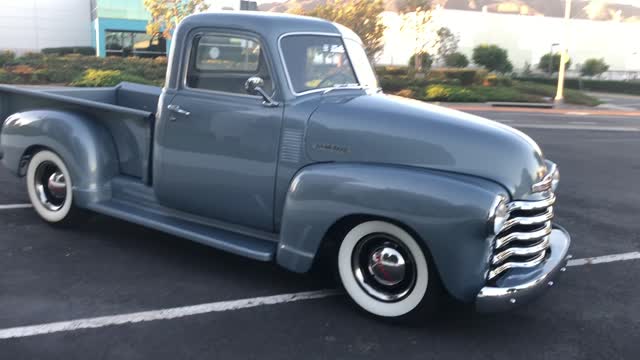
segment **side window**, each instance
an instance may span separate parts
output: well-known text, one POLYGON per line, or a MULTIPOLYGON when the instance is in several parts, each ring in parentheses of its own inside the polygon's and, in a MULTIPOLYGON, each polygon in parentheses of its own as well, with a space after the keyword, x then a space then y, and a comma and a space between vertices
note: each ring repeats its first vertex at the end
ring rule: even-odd
POLYGON ((211 33, 205 33, 194 37, 186 79, 186 85, 191 88, 232 93, 245 94, 244 85, 247 79, 253 76, 260 76, 264 81, 264 89, 268 94, 273 92, 272 78, 269 72, 261 46, 257 39, 242 36, 211 33))

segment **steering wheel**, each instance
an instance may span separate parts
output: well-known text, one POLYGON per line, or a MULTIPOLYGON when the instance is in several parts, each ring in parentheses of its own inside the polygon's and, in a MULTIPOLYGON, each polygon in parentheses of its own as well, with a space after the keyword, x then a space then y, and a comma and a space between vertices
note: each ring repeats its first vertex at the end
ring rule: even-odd
POLYGON ((325 77, 320 81, 316 87, 317 88, 322 88, 325 83, 330 81, 331 80, 340 76, 345 77, 346 77, 346 74, 344 72, 340 71, 329 75, 325 77))

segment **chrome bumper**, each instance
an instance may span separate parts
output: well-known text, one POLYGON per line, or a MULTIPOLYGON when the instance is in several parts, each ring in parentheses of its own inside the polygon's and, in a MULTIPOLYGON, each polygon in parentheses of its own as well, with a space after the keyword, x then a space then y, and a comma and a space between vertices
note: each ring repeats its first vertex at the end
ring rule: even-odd
POLYGON ((507 310, 527 302, 539 296, 545 289, 554 285, 555 280, 559 273, 565 271, 567 262, 570 257, 568 251, 570 244, 570 236, 564 228, 554 224, 550 237, 550 253, 548 259, 535 268, 509 270, 496 282, 496 286, 487 286, 481 289, 476 298, 475 306, 478 312, 494 312, 507 310))

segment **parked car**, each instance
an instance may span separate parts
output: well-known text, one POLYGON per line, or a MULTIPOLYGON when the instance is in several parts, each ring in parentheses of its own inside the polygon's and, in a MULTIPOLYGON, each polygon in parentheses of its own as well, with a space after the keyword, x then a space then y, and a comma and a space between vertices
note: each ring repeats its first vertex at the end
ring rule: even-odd
POLYGON ((84 209, 105 214, 261 261, 273 261, 294 272, 308 272, 319 258, 331 258, 346 292, 363 310, 380 317, 408 320, 436 310, 442 298, 451 297, 486 311, 508 309, 535 297, 553 283, 565 265, 571 237, 552 220, 559 173, 555 164, 545 159, 536 142, 515 129, 476 116, 381 93, 359 36, 339 25, 315 18, 270 14, 225 12, 194 15, 183 20, 175 34, 164 89, 125 83, 114 88, 76 89, 28 89, 0 86, 0 118, 5 119, 0 138, 4 166, 25 180, 34 209, 47 223, 70 225, 84 209))

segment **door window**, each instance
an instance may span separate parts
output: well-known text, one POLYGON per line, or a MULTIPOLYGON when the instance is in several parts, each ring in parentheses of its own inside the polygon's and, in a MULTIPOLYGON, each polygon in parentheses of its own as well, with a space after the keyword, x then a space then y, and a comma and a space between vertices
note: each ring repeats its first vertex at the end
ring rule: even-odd
POLYGON ((272 81, 260 43, 254 38, 235 35, 205 33, 194 37, 186 79, 186 84, 189 88, 234 93, 245 94, 244 85, 247 79, 254 76, 262 78, 264 82, 264 89, 268 94, 273 91, 272 81))

